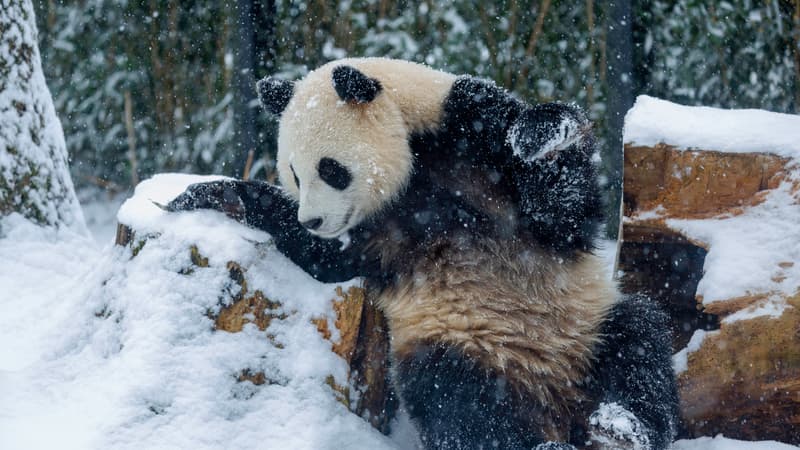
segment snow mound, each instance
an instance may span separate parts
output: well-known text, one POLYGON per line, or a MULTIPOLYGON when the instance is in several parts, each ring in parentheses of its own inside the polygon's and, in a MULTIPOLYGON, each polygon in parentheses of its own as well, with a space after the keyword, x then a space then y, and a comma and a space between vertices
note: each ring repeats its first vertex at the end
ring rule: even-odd
POLYGON ((167 214, 150 201, 166 202, 191 183, 209 178, 165 175, 143 183, 121 209, 119 217, 135 227, 136 239, 148 235, 143 245, 137 242, 135 257, 130 247, 109 246, 98 250, 87 237, 59 235, 14 216, 2 222, 8 231, 0 243, 0 339, 3 356, 0 360, 0 449, 56 448, 99 449, 151 448, 370 449, 396 448, 393 443, 343 406, 326 380, 331 376, 338 385, 347 385, 346 363, 331 351, 331 342, 324 340, 310 320, 316 317, 334 317, 330 301, 334 296, 334 286, 318 283, 275 250, 268 235, 231 221, 222 214, 209 211, 167 214), (226 264, 234 260, 248 269, 248 289, 261 290, 270 300, 281 303, 281 320, 273 320, 265 333, 250 323, 239 333, 215 332, 213 317, 235 292, 226 264), (244 369, 263 373, 268 382, 258 386, 238 378, 244 369), (192 266, 190 246, 209 259, 207 267, 192 266))
POLYGON ((765 441, 757 442, 728 439, 721 436, 713 437, 703 437, 691 440, 679 440, 674 443, 671 450, 797 450, 798 447, 773 441, 765 441))
POLYGON ((748 109, 742 110, 726 110, 717 108, 685 106, 643 95, 638 97, 632 109, 625 116, 624 143, 643 146, 651 146, 661 143, 669 144, 681 149, 694 149, 741 153, 756 152, 768 152, 787 157, 800 157, 800 116, 748 109))

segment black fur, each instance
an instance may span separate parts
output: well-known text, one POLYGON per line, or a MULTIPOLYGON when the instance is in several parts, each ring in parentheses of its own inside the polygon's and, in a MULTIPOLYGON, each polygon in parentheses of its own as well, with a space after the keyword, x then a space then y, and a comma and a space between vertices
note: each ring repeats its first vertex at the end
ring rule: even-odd
MULTIPOLYGON (((458 78, 444 103, 442 120, 433 131, 408 137, 415 160, 409 189, 380 214, 350 230, 351 244, 342 250, 342 243, 314 237, 297 222, 297 205, 274 186, 258 182, 224 181, 194 185, 168 205, 172 211, 214 207, 273 235, 278 249, 318 280, 327 282, 344 281, 359 275, 365 277, 371 290, 387 289, 407 274, 419 258, 436 258, 442 248, 459 246, 464 235, 471 239, 524 240, 566 259, 591 249, 601 215, 596 169, 591 160, 594 144, 586 119, 578 108, 563 104, 528 106, 489 82, 469 77, 458 78), (572 145, 551 154, 539 155, 543 144, 559 136, 564 118, 573 120, 581 137, 572 145), (502 211, 510 204, 517 219, 506 217, 502 211)), ((395 382, 429 449, 492 448, 569 448, 567 443, 547 443, 523 424, 523 417, 537 414, 535 404, 506 396, 505 381, 489 368, 451 348, 433 344, 421 346, 412 358, 396 361, 395 382)), ((586 386, 599 401, 616 401, 636 414, 648 429, 655 449, 664 449, 674 432, 677 400, 670 362, 670 345, 662 315, 640 298, 620 303, 606 325, 604 346, 598 349, 596 371, 586 386)), ((351 67, 341 66, 334 71, 334 85, 343 99, 370 101, 381 87, 351 67)), ((582 443, 587 431, 575 430, 576 444, 582 443)))
POLYGON ((294 84, 292 81, 284 80, 273 77, 266 77, 257 82, 256 86, 260 102, 266 110, 275 115, 280 115, 286 107, 291 99, 294 91, 294 84))
POLYGON ((352 175, 348 169, 337 161, 333 159, 324 157, 319 161, 318 168, 318 174, 323 181, 335 189, 340 190, 346 189, 350 184, 352 180, 352 175))
POLYGON ((617 402, 635 415, 649 431, 650 443, 653 449, 667 449, 677 433, 679 413, 679 400, 671 358, 671 336, 669 330, 669 318, 653 301, 641 296, 631 296, 616 305, 603 329, 604 343, 598 350, 592 387, 606 403, 617 402))
POLYGON ((462 355, 451 347, 440 345, 419 346, 412 358, 399 361, 395 370, 396 386, 409 414, 418 421, 426 424, 420 431, 422 440, 427 448, 443 450, 471 450, 484 449, 529 450, 542 440, 536 433, 526 430, 524 418, 530 413, 529 406, 521 403, 503 378, 462 355))
POLYGON ((455 151, 442 153, 442 165, 447 168, 455 161, 470 161, 488 171, 496 171, 504 177, 497 182, 516 186, 514 199, 519 205, 524 227, 535 235, 538 242, 568 256, 575 250, 588 250, 592 248, 602 216, 602 206, 597 185, 597 170, 591 159, 594 148, 594 140, 588 129, 588 122, 578 108, 567 104, 553 103, 529 107, 490 82, 470 77, 461 77, 456 82, 445 104, 442 128, 433 137, 439 148, 451 148, 455 151), (563 120, 569 118, 585 126, 583 139, 551 156, 528 161, 513 155, 511 130, 520 130, 516 140, 523 154, 536 154, 543 143, 555 137, 563 120))
POLYGON ((242 221, 253 227, 266 231, 272 236, 277 249, 315 278, 327 282, 348 280, 363 274, 361 256, 357 251, 341 250, 342 245, 341 241, 321 239, 308 232, 297 220, 297 204, 286 197, 280 188, 267 183, 251 181, 226 180, 215 182, 194 184, 167 205, 169 211, 182 211, 198 209, 213 209, 225 212, 229 215, 242 221))
POLYGON ((362 103, 368 103, 374 100, 382 89, 381 83, 377 80, 369 77, 351 66, 339 66, 333 69, 332 75, 333 85, 335 90, 341 99, 347 102, 362 103))
MULTIPOLYGON (((584 445, 591 431, 582 423, 572 423, 571 443, 544 443, 542 437, 526 426, 526 418, 535 412, 535 404, 518 400, 509 390, 504 379, 447 346, 421 346, 413 357, 399 362, 396 368, 396 385, 411 415, 427 425, 421 432, 427 448, 468 450, 481 448, 570 450, 584 445)), ((596 362, 586 388, 594 402, 586 406, 591 413, 600 403, 617 403, 635 415, 645 426, 652 450, 668 449, 677 431, 679 412, 679 400, 672 367, 668 318, 652 301, 640 296, 631 296, 616 304, 602 330, 603 342, 596 352, 596 362)))

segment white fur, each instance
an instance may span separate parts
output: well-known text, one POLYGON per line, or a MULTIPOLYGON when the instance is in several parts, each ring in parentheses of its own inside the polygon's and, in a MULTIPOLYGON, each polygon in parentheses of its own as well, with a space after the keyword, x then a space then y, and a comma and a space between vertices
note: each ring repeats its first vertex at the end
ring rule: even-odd
POLYGON ((443 101, 450 92, 455 76, 409 62, 378 58, 335 60, 313 71, 295 84, 293 97, 282 114, 279 124, 277 166, 280 180, 287 192, 299 202, 298 220, 302 222, 315 218, 323 218, 323 225, 314 233, 327 238, 338 236, 391 203, 404 189, 413 170, 413 159, 408 142, 411 133, 436 126, 440 120, 443 101), (364 104, 343 103, 333 88, 332 70, 339 65, 348 65, 379 81, 383 88, 372 102, 364 104), (318 162, 323 156, 334 159, 347 168, 353 176, 352 184, 342 191, 332 188, 319 178, 317 171, 318 162), (300 189, 295 184, 290 164, 300 180, 300 189))

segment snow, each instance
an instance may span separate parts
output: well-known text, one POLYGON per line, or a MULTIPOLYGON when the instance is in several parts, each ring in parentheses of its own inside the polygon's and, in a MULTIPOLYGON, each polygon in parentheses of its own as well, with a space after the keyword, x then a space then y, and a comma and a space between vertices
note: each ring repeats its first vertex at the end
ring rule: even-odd
POLYGON ((558 124, 537 124, 534 132, 530 128, 530 124, 523 122, 516 122, 508 132, 507 141, 510 145, 514 154, 522 160, 529 162, 539 159, 552 152, 565 149, 578 141, 583 137, 580 132, 580 125, 578 121, 565 115, 558 124), (547 141, 542 142, 538 140, 544 136, 550 136, 547 141), (531 149, 537 149, 534 153, 531 149))
POLYGON ((699 220, 685 219, 668 219, 665 224, 690 238, 708 245, 709 251, 704 262, 704 274, 698 285, 697 295, 702 297, 704 304, 750 296, 768 295, 772 293, 780 293, 786 296, 792 296, 800 285, 800 235, 800 208, 796 207, 800 199, 800 193, 792 191, 792 181, 800 179, 800 174, 796 169, 790 179, 768 193, 761 204, 747 208, 740 215, 699 220))
POLYGON ((133 219, 151 236, 133 259, 130 249, 109 245, 102 247, 82 234, 37 227, 16 214, 1 220, 5 233, 0 242, 0 384, 0 449, 54 448, 181 448, 392 449, 398 447, 340 404, 325 380, 329 376, 346 385, 346 363, 331 351, 331 343, 323 339, 310 321, 313 317, 332 317, 330 299, 334 298, 334 286, 316 282, 275 251, 267 235, 234 222, 219 213, 204 211, 168 215, 150 201, 165 202, 190 184, 207 178, 165 175, 139 185, 135 196, 120 209, 120 218, 133 219), (281 301, 286 320, 274 320, 269 329, 276 346, 257 327, 248 324, 241 333, 214 332, 209 314, 218 311, 231 285, 226 265, 231 259, 248 268, 249 289, 261 289, 270 300, 281 301), (195 243, 210 265, 183 276, 178 272, 190 266, 189 247, 195 243), (261 371, 273 382, 260 386, 236 380, 242 369, 261 371))
POLYGON ((800 157, 800 116, 748 109, 742 110, 726 110, 717 108, 685 106, 643 95, 638 97, 633 107, 625 116, 624 142, 644 146, 666 143, 681 149, 695 149, 742 153, 751 152, 768 152, 787 157, 800 157))
MULTIPOLYGON (((82 449, 195 448, 410 450, 420 446, 406 414, 395 419, 393 436, 383 436, 340 404, 324 380, 329 374, 344 385, 346 367, 310 322, 311 317, 330 317, 334 286, 316 282, 275 251, 267 234, 247 228, 211 210, 168 215, 152 202, 165 203, 189 184, 213 178, 178 175, 161 175, 142 183, 120 210, 119 217, 150 237, 134 258, 130 249, 112 245, 106 237, 94 240, 70 229, 42 228, 15 214, 0 221, 0 336, 0 448, 7 450, 39 448, 82 449), (282 346, 271 345, 265 334, 250 324, 240 333, 214 332, 208 313, 218 310, 230 286, 226 263, 234 259, 247 268, 249 288, 262 290, 270 299, 281 301, 288 318, 274 321, 268 330, 282 346), (179 272, 189 266, 189 246, 195 243, 210 265, 183 276, 179 272), (243 368, 262 371, 274 383, 258 386, 235 379, 243 368)), ((793 447, 773 442, 747 443, 716 437, 677 442, 674 450, 712 449, 717 450, 785 450, 793 447)), ((106 208, 99 203, 86 211, 100 216, 97 223, 108 223, 107 214, 116 200, 110 199, 106 208)), ((601 251, 611 268, 615 244, 607 241, 601 251)))
POLYGON ((83 210, 87 227, 91 235, 99 244, 106 244, 114 241, 116 233, 117 217, 117 213, 122 203, 132 193, 128 192, 116 193, 93 187, 88 187, 78 191, 77 195, 83 210))
POLYGON ((776 318, 781 316, 786 309, 790 307, 782 297, 775 295, 770 295, 769 297, 755 304, 727 316, 722 321, 722 323, 730 323, 741 320, 748 320, 759 317, 765 317, 776 318))
POLYGON ((602 430, 604 434, 591 432, 593 439, 609 446, 618 441, 626 442, 631 444, 633 450, 644 450, 650 448, 650 442, 642 424, 635 415, 616 402, 610 403, 601 403, 598 409, 591 416, 589 422, 596 430, 602 430))
POLYGON ((760 442, 742 441, 724 438, 723 436, 712 437, 703 437, 691 440, 678 440, 672 445, 672 450, 797 450, 798 447, 773 441, 764 441, 760 442))
POLYGON ((680 374, 688 369, 688 355, 699 350, 704 340, 707 336, 717 334, 717 331, 708 332, 699 328, 693 334, 686 347, 681 350, 674 355, 673 356, 673 368, 676 374, 680 374))

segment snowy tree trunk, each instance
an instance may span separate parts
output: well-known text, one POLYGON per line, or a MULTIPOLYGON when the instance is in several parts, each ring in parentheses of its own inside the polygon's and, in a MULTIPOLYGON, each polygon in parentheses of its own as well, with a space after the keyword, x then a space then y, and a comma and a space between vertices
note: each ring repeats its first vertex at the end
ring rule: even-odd
POLYGON ((45 83, 37 41, 38 37, 33 6, 30 0, 0 0, 0 217, 16 212, 38 223, 45 225, 70 227, 80 231, 86 230, 84 220, 68 170, 67 151, 61 124, 56 115, 51 95, 45 83))

